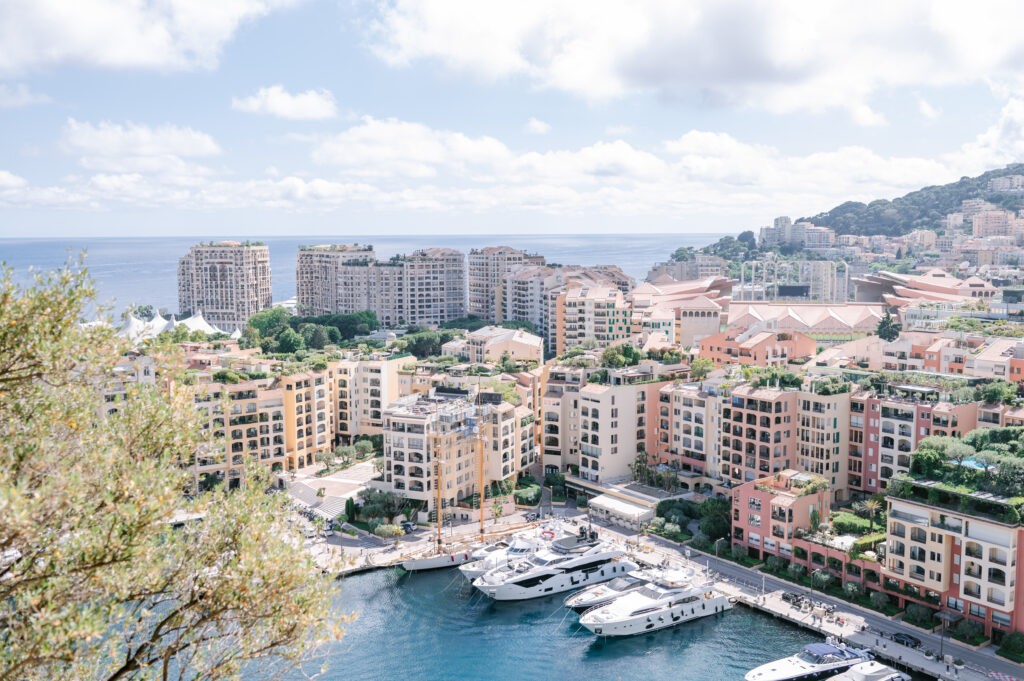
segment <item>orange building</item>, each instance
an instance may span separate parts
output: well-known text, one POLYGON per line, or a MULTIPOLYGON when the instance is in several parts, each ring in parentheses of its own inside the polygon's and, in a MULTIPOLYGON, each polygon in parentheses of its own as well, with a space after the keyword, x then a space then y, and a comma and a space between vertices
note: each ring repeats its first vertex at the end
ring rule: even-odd
POLYGON ((808 358, 814 355, 817 347, 815 340, 809 336, 795 331, 766 331, 756 327, 747 330, 731 329, 699 340, 700 357, 711 359, 718 366, 725 364, 753 365, 762 367, 783 366, 793 359, 808 358))

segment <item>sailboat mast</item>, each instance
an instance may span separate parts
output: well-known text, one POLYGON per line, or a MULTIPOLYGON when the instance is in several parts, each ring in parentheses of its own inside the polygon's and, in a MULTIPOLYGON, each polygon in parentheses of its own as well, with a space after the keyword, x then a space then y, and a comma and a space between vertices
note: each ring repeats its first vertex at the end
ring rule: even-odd
POLYGON ((441 464, 436 454, 436 441, 437 435, 432 435, 431 437, 435 444, 434 450, 434 461, 435 473, 434 477, 435 491, 435 508, 437 523, 437 538, 436 542, 439 549, 442 544, 442 525, 441 502, 441 464))
POLYGON ((485 532, 485 518, 484 513, 485 491, 484 456, 483 437, 483 415, 480 391, 478 386, 477 399, 478 404, 477 425, 477 434, 476 443, 478 459, 479 497, 479 519, 480 525, 479 532, 482 537, 485 532))

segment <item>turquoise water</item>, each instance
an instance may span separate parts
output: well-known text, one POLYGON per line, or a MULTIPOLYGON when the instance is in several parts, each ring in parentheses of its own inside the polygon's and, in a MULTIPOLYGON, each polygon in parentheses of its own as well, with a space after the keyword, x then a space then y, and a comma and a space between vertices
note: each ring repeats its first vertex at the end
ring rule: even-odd
MULTIPOLYGON (((327 651, 328 670, 320 679, 417 681, 491 679, 498 681, 527 681, 545 679, 599 681, 624 679, 716 681, 739 680, 752 667, 798 651, 804 644, 819 640, 811 634, 739 606, 721 615, 709 617, 668 630, 625 639, 599 640, 578 625, 578 616, 561 605, 564 595, 524 602, 496 603, 482 597, 452 570, 403 576, 395 569, 346 578, 337 602, 339 609, 359 614, 342 639, 327 651)), ((305 670, 312 675, 318 665, 305 670)))

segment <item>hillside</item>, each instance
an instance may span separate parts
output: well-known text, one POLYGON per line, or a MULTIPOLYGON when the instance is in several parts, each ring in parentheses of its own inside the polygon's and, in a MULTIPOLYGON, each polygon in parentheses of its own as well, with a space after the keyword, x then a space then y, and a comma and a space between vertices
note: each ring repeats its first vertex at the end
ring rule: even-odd
POLYGON ((880 199, 867 204, 852 201, 846 202, 826 212, 801 219, 832 228, 839 234, 876 235, 898 236, 917 229, 939 230, 946 214, 958 211, 962 200, 980 198, 1007 209, 1016 211, 1024 207, 1024 195, 1018 194, 989 192, 986 187, 989 180, 1006 175, 1024 174, 1024 164, 1013 164, 1001 169, 990 171, 973 178, 965 177, 956 182, 944 185, 926 187, 892 200, 880 199))

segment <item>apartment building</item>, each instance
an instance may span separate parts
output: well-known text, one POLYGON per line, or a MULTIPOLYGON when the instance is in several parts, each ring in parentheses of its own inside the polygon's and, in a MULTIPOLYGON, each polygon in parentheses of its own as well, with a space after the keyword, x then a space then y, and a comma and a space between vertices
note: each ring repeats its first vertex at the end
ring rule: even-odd
POLYGON ((202 415, 208 440, 197 455, 194 464, 195 479, 202 489, 217 484, 226 484, 234 488, 240 485, 245 466, 257 463, 277 472, 293 466, 288 465, 286 434, 289 419, 294 429, 296 418, 286 419, 283 390, 274 387, 272 378, 231 384, 210 381, 193 386, 193 397, 196 407, 202 415))
POLYGON ((720 451, 721 446, 722 400, 720 392, 708 386, 682 383, 670 383, 659 390, 657 437, 657 458, 659 463, 665 463, 675 470, 680 479, 682 489, 700 491, 709 486, 720 487, 722 482, 720 451))
POLYGON ((544 266, 544 256, 528 254, 523 251, 506 246, 497 246, 471 250, 468 255, 468 314, 490 321, 498 321, 498 309, 500 302, 500 291, 506 275, 516 268, 525 265, 544 266))
POLYGON ((841 502, 849 499, 848 463, 849 445, 850 393, 825 394, 801 391, 798 398, 799 417, 797 435, 796 468, 826 481, 833 494, 830 501, 841 502))
POLYGON ((733 534, 731 542, 757 552, 758 557, 775 554, 792 561, 796 547, 802 544, 796 531, 812 529, 814 518, 820 523, 828 522, 830 498, 827 482, 819 477, 792 469, 786 469, 766 479, 747 482, 732 489, 733 534))
POLYGON ((1017 580, 1022 578, 1024 534, 1019 522, 1006 522, 1006 500, 992 495, 972 502, 976 510, 968 513, 960 510, 964 496, 943 490, 929 490, 928 481, 906 483, 911 491, 910 498, 887 497, 889 508, 886 532, 886 552, 883 569, 887 590, 899 599, 900 605, 915 602, 934 608, 954 610, 983 626, 986 634, 998 642, 1005 631, 1024 631, 1024 609, 1015 598, 1017 580))
POLYGON ((335 443, 336 424, 335 369, 330 367, 321 371, 310 371, 279 377, 277 384, 282 394, 285 418, 286 469, 291 470, 295 468, 314 465, 317 454, 333 450, 335 443))
POLYGON ((334 372, 338 439, 342 444, 350 444, 358 437, 383 435, 384 413, 387 406, 410 392, 403 388, 401 377, 404 367, 415 362, 416 358, 407 353, 378 352, 365 355, 350 353, 347 357, 330 364, 334 372))
POLYGON ((542 427, 542 454, 545 474, 552 472, 564 472, 572 465, 579 465, 580 391, 586 384, 587 378, 595 369, 555 365, 545 367, 541 382, 543 387, 541 399, 542 427))
POLYGON ((909 472, 911 454, 917 447, 919 441, 930 435, 944 435, 959 437, 978 427, 978 403, 955 404, 941 401, 938 391, 926 387, 900 386, 898 395, 878 395, 866 392, 856 392, 850 396, 850 418, 849 485, 852 490, 866 494, 874 494, 886 489, 890 480, 897 474, 909 472))
POLYGON ((652 461, 657 458, 660 391, 669 381, 657 374, 654 365, 620 370, 609 374, 608 383, 589 382, 579 390, 579 478, 592 482, 616 482, 631 478, 634 463, 639 455, 644 455, 646 460, 652 461))
POLYGON ((324 245, 299 246, 296 261, 296 300, 298 308, 305 315, 320 315, 337 313, 343 306, 339 296, 340 266, 347 264, 366 264, 376 259, 372 245, 348 244, 330 244, 324 245))
MULTIPOLYGON (((456 250, 444 248, 428 248, 380 262, 367 253, 365 258, 360 256, 347 261, 340 258, 331 264, 329 269, 336 272, 337 281, 336 307, 330 313, 351 313, 366 310, 375 311, 381 324, 387 327, 415 324, 429 326, 436 326, 448 321, 466 316, 466 275, 464 254, 456 250)), ((314 302, 315 297, 306 302, 314 302)))
POLYGON ((796 390, 743 385, 734 389, 727 403, 722 409, 721 450, 720 474, 722 478, 734 486, 779 473, 795 466, 797 459, 797 436, 799 395, 796 390))
POLYGON ((672 261, 657 263, 648 273, 646 280, 650 282, 667 277, 678 281, 697 280, 715 277, 728 277, 729 261, 716 256, 699 253, 694 255, 693 259, 685 261, 672 261))
POLYGON ((562 355, 567 349, 583 345, 586 340, 593 340, 599 347, 606 347, 629 339, 632 334, 631 310, 620 289, 613 286, 583 284, 572 280, 555 299, 554 326, 548 337, 555 340, 555 354, 562 355))
POLYGON ((121 409, 121 405, 127 400, 130 388, 134 385, 156 384, 156 366, 152 357, 132 351, 122 356, 114 367, 111 374, 99 383, 98 387, 102 398, 101 415, 106 416, 116 413, 121 409))
POLYGON ((437 388, 427 395, 412 395, 399 399, 384 411, 384 454, 385 458, 384 487, 409 499, 422 502, 425 514, 433 515, 437 509, 437 497, 441 499, 441 509, 469 509, 480 492, 481 460, 484 495, 492 482, 513 479, 536 461, 536 451, 533 445, 532 417, 528 408, 500 402, 500 397, 490 394, 481 395, 484 404, 478 407, 469 391, 437 388))
POLYGON ((463 338, 457 338, 442 345, 442 355, 460 357, 470 362, 480 363, 501 362, 503 357, 515 361, 543 363, 543 339, 539 336, 517 329, 511 329, 494 326, 488 326, 466 334, 463 338))
POLYGON ((218 329, 229 333, 243 328, 249 318, 257 312, 272 307, 271 273, 268 247, 264 244, 232 241, 202 243, 191 247, 188 253, 178 260, 178 299, 180 312, 186 314, 202 312, 203 317, 218 329))

